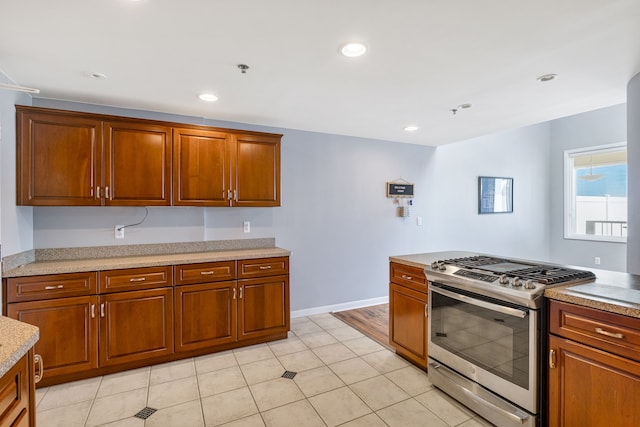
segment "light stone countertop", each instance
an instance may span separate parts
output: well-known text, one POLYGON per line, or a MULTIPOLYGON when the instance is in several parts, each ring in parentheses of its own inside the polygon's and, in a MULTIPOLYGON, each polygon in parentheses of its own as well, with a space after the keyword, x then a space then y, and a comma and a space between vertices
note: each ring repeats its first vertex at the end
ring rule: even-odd
POLYGON ((290 256, 291 251, 275 247, 263 248, 183 253, 99 258, 38 261, 31 262, 3 272, 2 274, 4 278, 66 273, 145 267, 200 263, 246 259, 268 258, 273 257, 290 256))
MULTIPOLYGON (((555 286, 546 288, 544 295, 547 298, 575 304, 631 317, 640 318, 640 276, 626 273, 572 266, 566 267, 592 271, 596 276, 596 281, 589 284, 588 288, 580 284, 555 286)), ((434 261, 439 260, 478 255, 477 253, 454 251, 438 252, 393 256, 389 257, 389 261, 424 269, 434 261)))
POLYGON ((35 344, 39 338, 39 329, 35 326, 2 316, 0 316, 0 377, 10 370, 35 344))

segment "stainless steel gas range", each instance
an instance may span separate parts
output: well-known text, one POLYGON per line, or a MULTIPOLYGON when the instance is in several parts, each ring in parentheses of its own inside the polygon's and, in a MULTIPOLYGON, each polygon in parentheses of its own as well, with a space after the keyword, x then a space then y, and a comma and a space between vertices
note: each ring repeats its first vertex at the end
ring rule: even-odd
POLYGON ((592 272, 550 265, 483 255, 474 255, 433 261, 425 270, 429 285, 428 318, 428 375, 433 384, 498 426, 539 426, 541 422, 541 380, 543 357, 543 294, 546 287, 563 284, 590 282, 596 279, 592 272))

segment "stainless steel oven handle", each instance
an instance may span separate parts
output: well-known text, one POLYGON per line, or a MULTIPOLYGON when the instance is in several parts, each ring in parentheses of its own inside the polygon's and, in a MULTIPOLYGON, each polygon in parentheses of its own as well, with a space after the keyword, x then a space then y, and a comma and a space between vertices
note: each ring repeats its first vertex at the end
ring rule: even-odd
POLYGON ((477 299, 450 291, 434 285, 430 283, 430 290, 434 292, 462 302, 477 306, 519 318, 525 318, 528 314, 527 312, 507 306, 503 306, 489 302, 477 299))

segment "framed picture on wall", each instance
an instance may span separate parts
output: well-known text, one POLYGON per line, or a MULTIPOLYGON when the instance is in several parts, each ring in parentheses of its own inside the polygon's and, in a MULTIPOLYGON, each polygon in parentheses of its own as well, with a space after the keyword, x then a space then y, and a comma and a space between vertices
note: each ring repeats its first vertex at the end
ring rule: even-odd
POLYGON ((509 213, 513 212, 513 178, 495 177, 486 177, 480 176, 478 179, 478 214, 505 213, 509 213))

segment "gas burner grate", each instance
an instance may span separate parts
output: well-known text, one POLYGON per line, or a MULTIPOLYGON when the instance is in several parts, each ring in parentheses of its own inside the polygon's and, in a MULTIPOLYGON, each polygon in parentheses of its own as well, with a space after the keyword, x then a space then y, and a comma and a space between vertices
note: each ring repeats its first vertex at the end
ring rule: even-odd
POLYGON ((449 259, 443 261, 442 263, 456 266, 468 268, 472 268, 482 266, 497 264, 509 262, 509 260, 494 257, 486 256, 471 256, 473 257, 468 257, 449 259))

